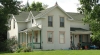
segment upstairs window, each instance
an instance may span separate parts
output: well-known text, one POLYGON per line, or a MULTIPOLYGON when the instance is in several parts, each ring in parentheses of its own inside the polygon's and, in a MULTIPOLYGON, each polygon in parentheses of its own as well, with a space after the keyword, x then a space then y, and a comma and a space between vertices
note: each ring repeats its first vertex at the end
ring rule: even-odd
POLYGON ((9 26, 10 24, 9 28, 11 29, 11 21, 10 19, 9 26))
POLYGON ((64 17, 60 17, 60 27, 64 27, 64 17))
POLYGON ((32 20, 32 24, 34 22, 33 18, 32 20))
POLYGON ((13 22, 13 28, 15 28, 15 19, 13 22))
POLYGON ((53 17, 52 16, 48 16, 48 27, 52 27, 53 25, 53 17))

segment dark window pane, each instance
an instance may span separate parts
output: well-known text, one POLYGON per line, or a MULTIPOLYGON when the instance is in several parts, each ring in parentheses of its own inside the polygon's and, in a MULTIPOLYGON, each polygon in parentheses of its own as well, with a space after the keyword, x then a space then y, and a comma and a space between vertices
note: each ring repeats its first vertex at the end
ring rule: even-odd
POLYGON ((33 18, 32 20, 32 24, 34 22, 33 18))
POLYGON ((52 16, 48 16, 48 26, 52 26, 50 27, 54 26, 52 24, 52 19, 53 17, 52 16))
POLYGON ((15 20, 12 22, 14 22, 13 25, 15 29, 15 20))
POLYGON ((60 17, 60 27, 64 27, 64 17, 60 17))

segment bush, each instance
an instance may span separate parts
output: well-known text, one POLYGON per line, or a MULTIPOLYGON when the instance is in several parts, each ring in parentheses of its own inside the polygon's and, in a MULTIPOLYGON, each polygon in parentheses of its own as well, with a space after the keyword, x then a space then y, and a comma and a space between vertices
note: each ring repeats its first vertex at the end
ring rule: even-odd
POLYGON ((27 47, 22 51, 27 52, 32 52, 32 48, 31 47, 27 47))
POLYGON ((18 49, 17 50, 16 52, 18 53, 21 52, 32 52, 32 48, 30 47, 23 47, 18 49))
POLYGON ((11 52, 15 52, 18 48, 18 45, 16 40, 14 39, 16 38, 11 38, 13 39, 9 39, 6 41, 7 47, 6 45, 7 51, 11 52))

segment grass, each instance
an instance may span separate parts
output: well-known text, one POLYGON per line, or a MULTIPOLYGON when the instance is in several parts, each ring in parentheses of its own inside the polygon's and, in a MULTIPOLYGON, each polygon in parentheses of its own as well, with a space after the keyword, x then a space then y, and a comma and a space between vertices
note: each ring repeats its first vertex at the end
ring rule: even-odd
POLYGON ((52 51, 40 51, 28 52, 15 53, 0 53, 0 55, 100 55, 100 50, 56 50, 52 51))

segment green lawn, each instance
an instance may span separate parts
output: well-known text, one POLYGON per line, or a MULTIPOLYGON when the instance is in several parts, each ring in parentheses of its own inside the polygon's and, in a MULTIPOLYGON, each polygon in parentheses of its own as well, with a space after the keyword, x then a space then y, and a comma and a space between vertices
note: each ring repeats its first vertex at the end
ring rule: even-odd
POLYGON ((100 50, 56 50, 52 51, 39 51, 29 52, 17 53, 0 53, 0 55, 100 55, 100 50))

